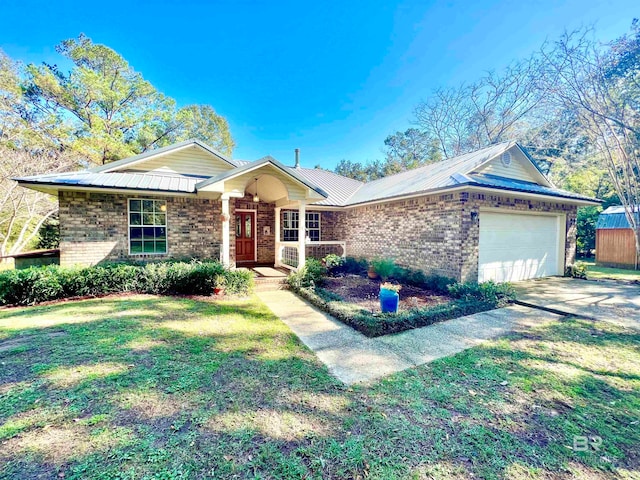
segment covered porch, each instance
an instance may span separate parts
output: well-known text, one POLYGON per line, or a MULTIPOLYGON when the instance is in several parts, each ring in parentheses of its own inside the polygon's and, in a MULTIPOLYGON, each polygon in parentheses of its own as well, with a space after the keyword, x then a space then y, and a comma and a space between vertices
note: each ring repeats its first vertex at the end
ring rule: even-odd
POLYGON ((200 186, 199 192, 220 193, 222 230, 221 247, 221 261, 226 265, 232 267, 271 265, 277 268, 297 269, 304 265, 308 256, 320 258, 330 253, 346 256, 346 247, 342 225, 343 212, 317 205, 327 198, 327 194, 293 169, 287 168, 271 157, 266 158, 214 179, 207 184, 200 186))

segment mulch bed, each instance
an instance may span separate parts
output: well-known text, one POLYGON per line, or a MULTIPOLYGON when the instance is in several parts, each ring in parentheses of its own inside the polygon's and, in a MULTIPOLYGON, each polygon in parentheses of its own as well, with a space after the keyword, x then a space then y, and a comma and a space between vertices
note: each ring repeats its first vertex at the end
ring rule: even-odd
MULTIPOLYGON (((344 301, 358 305, 367 310, 373 312, 380 312, 379 294, 381 281, 368 278, 356 275, 348 275, 339 277, 328 277, 322 287, 322 288, 340 296, 344 301)), ((412 286, 402 285, 400 293, 399 311, 404 311, 419 308, 429 307, 450 302, 452 298, 448 296, 429 290, 412 286)))

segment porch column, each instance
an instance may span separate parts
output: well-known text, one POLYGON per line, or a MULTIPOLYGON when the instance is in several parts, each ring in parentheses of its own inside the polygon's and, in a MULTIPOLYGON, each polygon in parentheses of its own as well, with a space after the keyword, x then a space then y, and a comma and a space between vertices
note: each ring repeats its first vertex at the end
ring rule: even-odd
POLYGON ((222 204, 222 215, 228 219, 222 222, 222 253, 221 251, 222 262, 225 267, 230 267, 230 225, 229 202, 229 198, 224 194, 221 198, 222 204))
POLYGON ((280 235, 281 225, 280 227, 281 215, 281 207, 276 207, 275 210, 275 233, 274 231, 275 237, 275 267, 281 267, 280 256, 281 250, 280 243, 281 239, 280 235))
POLYGON ((302 268, 305 264, 306 246, 306 205, 304 200, 300 200, 298 211, 299 215, 298 236, 298 269, 302 268))

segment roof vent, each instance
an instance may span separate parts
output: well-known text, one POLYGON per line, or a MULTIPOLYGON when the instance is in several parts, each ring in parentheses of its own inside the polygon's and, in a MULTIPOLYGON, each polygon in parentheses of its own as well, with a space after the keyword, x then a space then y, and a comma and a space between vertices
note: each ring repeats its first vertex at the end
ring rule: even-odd
POLYGON ((508 152, 504 152, 501 157, 501 160, 504 166, 506 167, 510 166, 510 165, 512 161, 512 157, 511 153, 507 151, 508 152))
POLYGON ((300 157, 299 159, 300 150, 301 149, 297 148, 295 150, 295 167, 296 169, 300 169, 300 157))

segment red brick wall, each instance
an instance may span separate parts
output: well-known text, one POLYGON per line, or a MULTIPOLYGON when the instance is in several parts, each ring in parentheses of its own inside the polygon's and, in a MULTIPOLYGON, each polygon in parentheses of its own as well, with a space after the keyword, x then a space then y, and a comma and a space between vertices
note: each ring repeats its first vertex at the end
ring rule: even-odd
POLYGON ((472 218, 471 212, 479 213, 481 208, 497 207, 505 210, 565 213, 567 218, 566 263, 572 263, 575 257, 576 207, 553 201, 544 202, 516 199, 508 195, 491 195, 464 192, 451 194, 425 196, 413 199, 363 206, 347 210, 344 233, 347 244, 347 255, 366 258, 383 257, 393 258, 399 265, 419 269, 429 273, 447 276, 466 281, 477 281, 479 229, 478 216, 472 218))
POLYGON ((136 260, 158 260, 164 258, 187 258, 191 257, 220 259, 221 225, 219 218, 221 211, 220 201, 187 197, 164 197, 156 195, 131 195, 76 192, 60 192, 59 199, 61 265, 89 265, 107 261, 136 260), (146 198, 165 199, 167 203, 167 221, 168 253, 164 255, 128 255, 128 233, 127 202, 128 198, 146 198))

